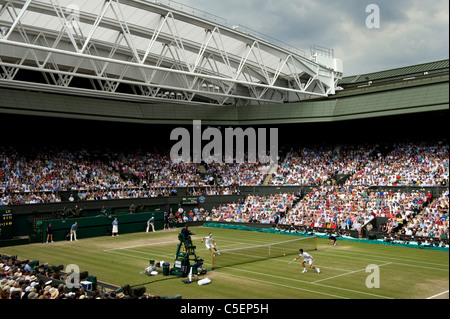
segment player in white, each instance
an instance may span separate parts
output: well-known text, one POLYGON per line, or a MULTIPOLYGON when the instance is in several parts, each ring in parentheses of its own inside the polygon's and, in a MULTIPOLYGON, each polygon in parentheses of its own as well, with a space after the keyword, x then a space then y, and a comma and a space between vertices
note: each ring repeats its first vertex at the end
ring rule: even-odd
POLYGON ((303 249, 301 249, 299 250, 300 254, 292 261, 295 261, 300 258, 303 258, 302 264, 303 268, 302 274, 307 272, 305 265, 307 263, 309 264, 309 268, 314 269, 319 273, 320 273, 320 269, 313 266, 313 264, 314 258, 308 253, 303 251, 303 249))
POLYGON ((215 251, 219 256, 220 254, 220 253, 217 249, 217 245, 212 236, 212 233, 208 233, 210 234, 206 237, 203 237, 202 240, 202 244, 205 240, 205 245, 208 250, 210 250, 210 251, 213 255, 215 251))
POLYGON ((202 240, 202 244, 205 240, 205 245, 207 249, 211 252, 212 263, 212 267, 214 270, 214 260, 215 254, 216 252, 219 256, 220 254, 220 253, 217 249, 217 245, 213 238, 212 233, 208 233, 210 234, 206 237, 203 237, 202 240))

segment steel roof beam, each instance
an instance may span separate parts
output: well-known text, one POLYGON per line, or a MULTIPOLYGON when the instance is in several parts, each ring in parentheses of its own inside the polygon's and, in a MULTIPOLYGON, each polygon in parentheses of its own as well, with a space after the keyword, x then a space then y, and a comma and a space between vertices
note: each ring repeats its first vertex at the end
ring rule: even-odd
MULTIPOLYGON (((13 8, 21 6, 20 13, 10 17, 12 21, 6 37, 0 38, 0 45, 8 45, 25 49, 35 57, 36 70, 66 77, 61 81, 67 86, 72 77, 92 77, 79 67, 82 60, 90 62, 101 83, 110 83, 114 87, 126 81, 149 88, 145 92, 152 91, 151 87, 171 87, 175 90, 194 93, 187 99, 192 102, 192 97, 196 94, 219 99, 216 102, 234 100, 266 102, 265 95, 275 98, 269 102, 283 102, 288 100, 291 94, 299 98, 303 96, 326 96, 333 93, 337 82, 341 75, 310 60, 257 38, 172 9, 145 1, 133 0, 108 0, 102 3, 100 13, 94 14, 83 9, 79 17, 79 22, 89 26, 86 36, 82 34, 81 27, 71 32, 68 18, 58 0, 50 0, 51 5, 35 0, 12 0, 1 2, 0 24, 9 25, 4 13, 6 7, 13 8), (33 43, 27 37, 27 33, 33 34, 31 22, 21 20, 27 11, 57 17, 62 26, 58 34, 54 29, 41 30, 33 43), (155 29, 149 29, 126 21, 123 10, 128 9, 124 5, 155 14, 162 17, 155 29), (56 73, 60 67, 52 55, 74 57, 72 69, 68 74, 56 73), (204 29, 196 31, 195 40, 182 37, 179 31, 180 21, 204 29), (100 27, 117 32, 115 43, 102 41, 94 35, 100 27), (223 42, 225 38, 247 48, 245 53, 229 50, 223 42), (121 65, 121 73, 111 77, 106 74, 108 65, 121 65), (55 41, 52 47, 37 44, 37 38, 41 37, 46 40, 54 33, 55 41), (214 85, 220 89, 202 93, 194 87, 198 85, 214 85), (148 42, 145 49, 138 48, 133 41, 135 37, 148 42), (37 52, 46 52, 46 57, 43 64, 37 58, 37 52), (155 43, 160 43, 167 49, 159 52, 154 51, 155 43), (11 35, 16 32, 20 32, 24 41, 16 37, 13 42, 11 35), (102 45, 108 57, 99 56, 102 45), (160 83, 151 83, 157 72, 160 83), (72 43, 73 51, 67 48, 66 43, 72 43), (113 17, 106 17, 108 10, 113 12, 113 17), (120 60, 116 54, 120 51, 123 55, 120 60), (136 78, 127 78, 134 73, 136 78), (127 45, 120 44, 122 38, 127 45), (149 30, 153 34, 149 40, 149 30), (55 66, 50 68, 49 61, 55 66)), ((22 59, 15 64, 1 62, 4 68, 26 69, 31 67, 22 59)))

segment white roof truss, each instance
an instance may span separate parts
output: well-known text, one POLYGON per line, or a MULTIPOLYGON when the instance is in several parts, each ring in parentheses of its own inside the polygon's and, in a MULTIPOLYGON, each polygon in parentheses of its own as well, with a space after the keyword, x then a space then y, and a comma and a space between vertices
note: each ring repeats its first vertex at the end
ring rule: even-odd
POLYGON ((52 86, 64 87, 70 95, 74 79, 83 79, 92 85, 82 88, 93 95, 99 92, 111 92, 111 97, 129 95, 129 99, 154 102, 171 99, 176 103, 199 103, 244 105, 266 103, 280 103, 334 94, 336 85, 343 74, 328 66, 321 65, 297 53, 271 44, 261 39, 152 2, 140 0, 0 0, 0 85, 12 87, 17 81, 18 70, 34 71, 43 75, 45 83, 21 80, 21 86, 27 85, 31 89, 52 90, 52 86))

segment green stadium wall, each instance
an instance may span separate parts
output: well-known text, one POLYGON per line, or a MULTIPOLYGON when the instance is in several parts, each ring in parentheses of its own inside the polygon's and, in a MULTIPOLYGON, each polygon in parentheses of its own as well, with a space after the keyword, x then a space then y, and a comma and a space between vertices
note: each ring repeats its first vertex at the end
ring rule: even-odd
POLYGON ((77 221, 78 227, 77 233, 77 238, 84 238, 106 236, 111 230, 113 221, 117 216, 119 234, 139 232, 145 231, 147 225, 147 221, 153 216, 155 219, 155 230, 159 230, 163 228, 164 216, 164 212, 152 212, 150 213, 143 213, 112 215, 108 216, 88 217, 64 219, 47 220, 42 222, 41 230, 42 236, 42 242, 45 242, 47 235, 46 230, 49 224, 52 224, 54 241, 59 241, 66 240, 66 236, 69 232, 72 225, 77 221))

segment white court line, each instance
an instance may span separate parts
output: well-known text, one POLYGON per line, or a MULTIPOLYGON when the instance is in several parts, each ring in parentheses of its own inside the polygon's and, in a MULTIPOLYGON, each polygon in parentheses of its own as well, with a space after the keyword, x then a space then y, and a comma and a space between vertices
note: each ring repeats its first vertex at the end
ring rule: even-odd
MULTIPOLYGON (((384 259, 382 258, 393 260, 401 260, 401 262, 407 261, 410 262, 414 262, 415 264, 419 264, 430 265, 446 267, 448 269, 437 268, 433 268, 431 269, 443 270, 448 271, 449 264, 437 264, 433 262, 428 262, 424 261, 400 258, 393 257, 380 255, 375 255, 371 254, 370 257, 373 258, 377 258, 384 259)), ((344 255, 346 254, 351 256, 357 254, 355 255, 360 255, 360 253, 354 253, 347 251, 339 251, 340 254, 344 255)), ((409 264, 404 264, 407 265, 409 264)))
MULTIPOLYGON (((149 257, 142 257, 134 255, 127 254, 115 251, 107 251, 105 252, 112 253, 118 255, 134 258, 138 259, 149 260, 149 257)), ((148 254, 151 256, 168 257, 173 257, 172 255, 168 255, 154 254, 148 254)))
MULTIPOLYGON (((162 245, 172 243, 178 243, 178 240, 174 241, 169 241, 154 243, 145 244, 125 247, 107 249, 103 250, 106 252, 118 250, 123 250, 127 249, 130 250, 133 248, 144 247, 149 246, 162 245)), ((344 252, 339 251, 339 254, 331 254, 322 251, 318 251, 314 254, 333 256, 343 258, 359 259, 364 260, 369 260, 376 259, 375 256, 369 256, 372 258, 362 257, 356 257, 351 255, 346 257, 344 252)), ((421 265, 403 263, 395 261, 394 263, 401 265, 414 267, 418 268, 433 269, 433 270, 448 271, 448 269, 443 269, 434 267, 430 267, 421 265)), ((387 257, 383 256, 384 258, 392 260, 399 260, 396 258, 387 257)), ((426 262, 422 262, 423 264, 427 264, 426 262)), ((234 242, 232 241, 224 241, 227 242, 234 242)), ((238 244, 245 244, 243 243, 235 243, 238 244)), ((377 261, 383 261, 382 259, 377 261)), ((197 237, 193 239, 198 239, 197 237)), ((386 262, 388 260, 383 260, 386 262)))
POLYGON ((427 298, 425 299, 433 299, 442 295, 450 293, 449 292, 449 290, 446 291, 441 293, 427 298))
MULTIPOLYGON (((353 271, 338 275, 314 281, 313 283, 321 282, 322 281, 336 278, 348 275, 359 272, 364 271, 366 271, 365 267, 364 269, 357 270, 353 271)), ((391 262, 387 263, 381 265, 378 265, 379 267, 391 264, 393 263, 391 262)))
MULTIPOLYGON (((163 255, 159 254, 155 254, 154 252, 148 252, 131 249, 133 247, 142 247, 147 245, 138 245, 136 246, 132 246, 120 248, 109 249, 103 250, 106 252, 114 253, 116 254, 134 258, 143 259, 149 259, 147 258, 139 257, 132 255, 125 254, 116 252, 117 250, 121 250, 126 249, 126 250, 131 252, 135 252, 139 254, 144 254, 150 256, 168 257, 172 257, 174 258, 176 257, 168 254, 163 255)), ((322 268, 338 270, 339 271, 348 271, 348 269, 345 269, 327 266, 322 266, 322 268)), ((269 259, 266 261, 281 262, 288 263, 291 261, 285 260, 273 259, 269 259)), ((207 253, 206 249, 200 252, 200 254, 204 252, 205 253, 207 253)), ((150 244, 153 245, 158 245, 158 243, 153 243, 155 244, 150 244)), ((166 242, 164 243, 168 243, 170 242, 166 242)))
MULTIPOLYGON (((346 256, 342 254, 330 254, 326 252, 320 251, 316 251, 318 252, 314 252, 314 254, 331 256, 335 257, 344 258, 358 259, 363 260, 374 260, 374 259, 380 262, 388 262, 388 260, 381 260, 371 256, 369 258, 365 257, 346 256)), ((448 272, 449 271, 448 267, 447 269, 432 267, 421 265, 404 263, 402 262, 398 262, 399 259, 395 258, 385 257, 384 258, 392 260, 391 263, 394 263, 399 265, 408 266, 419 268, 436 270, 440 271, 444 271, 448 272)), ((432 263, 427 263, 430 264, 434 264, 432 263)), ((427 262, 423 262, 421 263, 425 263, 427 262)))
MULTIPOLYGON (((130 255, 122 253, 118 253, 117 250, 121 250, 126 249, 126 250, 131 252, 135 252, 142 255, 142 254, 150 256, 168 257, 172 257, 174 258, 176 257, 168 254, 163 255, 159 254, 155 254, 154 252, 148 252, 131 249, 131 247, 141 247, 144 245, 139 245, 137 246, 133 246, 125 247, 121 248, 109 249, 104 250, 105 252, 114 253, 116 254, 134 258, 143 259, 147 259, 149 258, 139 257, 134 255, 130 255)), ((323 266, 320 268, 331 269, 345 272, 349 270, 347 269, 339 268, 327 266, 323 266)), ((291 262, 287 260, 273 259, 269 259, 265 261, 281 262, 289 264, 287 263, 291 262)), ((200 252, 200 254, 203 253, 207 253, 206 249, 200 252)), ((157 245, 159 244, 155 243, 151 245, 157 245)), ((169 242, 164 242, 167 243, 169 242)))
MULTIPOLYGON (((316 254, 321 255, 335 256, 335 257, 356 259, 365 260, 369 260, 376 259, 376 257, 380 257, 395 261, 391 263, 393 263, 405 266, 442 271, 448 271, 449 268, 445 269, 415 264, 410 264, 402 262, 397 262, 398 258, 376 255, 370 255, 370 258, 364 257, 358 257, 354 256, 354 253, 348 252, 339 251, 339 254, 332 254, 322 251, 317 251, 316 254)), ((161 245, 172 243, 178 243, 178 240, 172 240, 174 241, 169 241, 154 243, 145 244, 125 247, 115 248, 103 250, 105 251, 109 251, 129 249, 133 248, 150 246, 161 245)), ((221 247, 226 247, 238 245, 245 245, 245 243, 233 241, 230 241, 229 238, 224 236, 223 238, 226 238, 229 240, 220 240, 223 242, 236 243, 233 245, 225 245, 221 247)), ((417 263, 428 264, 435 264, 431 263, 420 261, 417 263)), ((199 239, 203 237, 191 237, 194 239, 199 239)), ((254 241, 252 242, 259 243, 264 243, 266 242, 254 241)), ((383 262, 387 262, 387 260, 376 260, 383 262)), ((220 235, 216 237, 222 238, 220 235)), ((220 246, 218 250, 221 250, 220 246)), ((441 265, 445 267, 447 265, 441 265)))
MULTIPOLYGON (((147 254, 152 256, 169 257, 173 257, 170 255, 162 255, 151 253, 144 252, 133 250, 130 248, 144 247, 149 246, 162 245, 172 243, 178 243, 178 240, 172 240, 174 241, 169 241, 139 245, 124 247, 103 250, 106 252, 111 252, 116 254, 139 259, 147 260, 148 258, 141 257, 133 255, 125 254, 116 252, 116 250, 123 250, 127 249, 141 254, 147 254)), ((359 259, 366 260, 370 260, 376 258, 377 256, 370 256, 374 258, 354 257, 351 253, 339 251, 340 255, 338 254, 330 254, 322 251, 318 251, 317 254, 327 255, 344 258, 359 259), (351 256, 342 255, 346 253, 351 256)), ((335 289, 347 290, 356 293, 369 295, 382 298, 390 298, 388 297, 357 291, 351 290, 339 287, 335 287, 327 285, 322 285, 323 286, 335 289)), ((363 270, 358 270, 331 277, 316 281, 317 282, 300 281, 305 283, 321 285, 316 283, 318 282, 334 278, 351 274, 363 270)), ((224 245, 226 246, 245 245, 240 241, 230 241, 228 237, 223 237, 228 239, 219 241, 224 242, 233 243, 233 245, 224 245)), ((418 265, 412 265, 403 263, 399 263, 395 262, 397 264, 413 266, 421 268, 428 268, 438 270, 445 270, 439 268, 429 267, 418 265)), ((388 259, 399 260, 396 258, 389 257, 377 255, 381 257, 388 259)), ((267 274, 254 272, 253 273, 267 276, 267 274)), ((280 278, 291 280, 298 281, 298 280, 281 277, 280 278)), ((199 239, 202 237, 193 237, 193 239, 199 239)), ((239 269, 231 268, 229 269, 244 271, 239 269)), ((393 262, 387 262, 386 264, 392 264, 393 262)), ((214 236, 217 237, 222 238, 222 236, 214 236)), ((422 262, 420 263, 427 264, 426 262, 422 262)), ((438 296, 438 295, 431 297, 430 298, 438 296)), ((259 241, 251 241, 253 242, 257 242, 259 241)), ((258 242, 260 243, 264 243, 266 242, 258 242)), ((228 266, 223 268, 229 268, 228 266)), ((273 276, 278 277, 280 276, 273 276)))
POLYGON ((344 299, 350 299, 346 297, 345 297, 317 291, 293 286, 286 285, 278 283, 271 282, 257 279, 240 276, 231 274, 226 274, 226 275, 239 278, 244 278, 242 279, 259 282, 266 284, 279 286, 288 288, 293 289, 305 291, 312 293, 324 295, 337 298, 344 299))
MULTIPOLYGON (((308 291, 331 296, 339 298, 343 298, 348 299, 348 298, 330 294, 328 294, 302 288, 275 283, 256 279, 247 277, 243 277, 227 273, 226 275, 242 278, 249 280, 257 281, 275 285, 282 286, 295 289, 308 291)), ((256 272, 240 269, 229 267, 221 267, 237 271, 253 273, 254 274, 289 280, 302 283, 312 284, 316 284, 315 282, 311 282, 295 279, 273 275, 256 272)), ((340 290, 348 291, 353 293, 362 294, 368 295, 380 298, 391 299, 391 298, 379 295, 348 289, 340 287, 334 287, 329 285, 317 284, 317 285, 329 288, 340 290)), ((114 254, 140 259, 148 260, 148 256, 146 258, 114 251, 107 251, 114 254)), ((154 256, 167 257, 167 255, 163 255, 153 254, 154 256)))
MULTIPOLYGON (((150 246, 155 246, 173 243, 179 243, 179 240, 173 240, 171 241, 159 242, 155 243, 151 243, 139 245, 130 246, 115 248, 102 250, 106 252, 118 250, 128 250, 134 248, 150 246)), ((242 246, 246 247, 246 243, 235 241, 224 240, 223 242, 234 243, 231 245, 226 245, 220 247, 225 247, 242 246)), ((196 240, 200 240, 201 238, 194 237, 191 239, 196 240)))
POLYGON ((152 246, 159 245, 167 244, 172 243, 177 243, 180 241, 176 240, 178 241, 168 241, 164 242, 152 243, 145 244, 132 246, 123 247, 108 249, 102 250, 106 252, 118 250, 130 249, 140 247, 152 246))
MULTIPOLYGON (((122 250, 135 248, 142 247, 151 246, 155 246, 174 243, 179 243, 179 240, 173 240, 171 241, 159 242, 155 243, 151 243, 138 245, 130 246, 116 248, 106 249, 102 251, 109 251, 122 250)), ((236 243, 233 245, 230 246, 239 245, 245 245, 245 243, 233 241, 224 241, 227 242, 236 243)), ((196 238, 198 237, 194 237, 191 239, 196 240, 194 239, 200 240, 201 238, 202 237, 196 238)))
MULTIPOLYGON (((387 262, 390 260, 397 264, 407 266, 436 270, 445 271, 449 271, 448 265, 444 264, 439 264, 423 261, 417 261, 415 260, 392 257, 380 255, 370 255, 370 258, 364 257, 356 257, 353 255, 362 255, 359 253, 354 253, 346 251, 339 251, 340 255, 334 254, 328 254, 327 251, 331 251, 331 249, 327 249, 324 251, 319 249, 318 251, 315 251, 315 254, 320 254, 339 257, 346 258, 351 258, 365 260, 370 260, 375 259, 382 262, 387 262), (440 267, 448 267, 445 269, 439 268, 426 266, 424 265, 432 265, 440 267), (413 261, 415 264, 408 264, 403 261, 413 261), (345 254, 349 255, 351 256, 345 256, 345 254), (389 260, 383 260, 383 258, 387 259, 389 260), (381 260, 377 259, 380 258, 381 260)), ((266 244, 266 242, 259 241, 255 240, 248 240, 255 243, 266 244)), ((223 236, 214 236, 214 237, 220 238, 223 236)), ((224 239, 229 237, 223 237, 224 239)))
MULTIPOLYGON (((384 296, 368 293, 340 287, 336 287, 328 285, 323 284, 290 278, 284 277, 268 274, 246 270, 229 267, 221 267, 228 269, 236 271, 246 272, 270 277, 279 278, 286 280, 303 283, 321 286, 324 287, 339 290, 360 294, 377 297, 377 298, 392 299, 392 298, 384 296)), ((303 290, 331 296, 339 298, 343 298, 348 299, 348 298, 330 294, 323 293, 298 287, 285 285, 271 282, 267 282, 262 280, 234 275, 228 273, 224 275, 228 275, 241 278, 249 280, 257 281, 275 285, 282 286, 299 290, 303 290)), ((127 254, 120 252, 116 252, 120 248, 113 250, 105 250, 106 252, 128 257, 136 258, 137 259, 148 260, 148 257, 142 257, 134 255, 127 254)), ((152 256, 169 257, 172 255, 150 254, 152 256)), ((145 252, 135 251, 135 252, 148 254, 145 252)))
MULTIPOLYGON (((359 294, 363 294, 380 298, 389 299, 393 299, 393 298, 375 294, 359 291, 345 288, 332 286, 324 284, 320 284, 313 282, 302 280, 285 277, 269 274, 251 271, 249 270, 240 269, 231 267, 223 267, 221 268, 226 268, 230 270, 237 271, 245 272, 254 274, 283 279, 301 283, 315 285, 333 289, 346 291, 359 294)), ((241 277, 244 278, 250 279, 251 278, 245 277, 241 277)), ((231 274, 226 274, 229 275, 231 274)))
MULTIPOLYGON (((170 256, 168 255, 162 255, 141 251, 133 250, 132 248, 163 245, 173 243, 179 243, 179 240, 174 240, 170 241, 153 243, 123 247, 108 249, 103 250, 106 252, 112 252, 118 250, 126 250, 133 251, 140 254, 146 254, 152 256, 170 256)), ((247 244, 240 241, 220 240, 223 242, 233 243, 233 245, 225 245, 221 246, 226 248, 231 247, 238 245, 243 245, 247 244)), ((361 259, 366 260, 369 258, 364 258, 351 256, 347 256, 328 254, 323 252, 317 252, 317 253, 334 256, 346 258, 361 259)), ((327 266, 323 266, 322 268, 333 269, 343 271, 349 271, 346 269, 336 268, 327 266)), ((125 256, 138 258, 145 259, 141 257, 137 257, 132 255, 121 254, 125 256)), ((266 243, 259 241, 252 241, 255 243, 266 243)), ((275 260, 278 262, 280 261, 288 263, 288 261, 280 260, 275 260)), ((203 237, 193 237, 193 239, 199 239, 203 237)), ((221 236, 216 236, 221 238, 221 236)), ((227 238, 226 236, 222 238, 227 238)), ((224 249, 219 249, 219 251, 224 249)))

